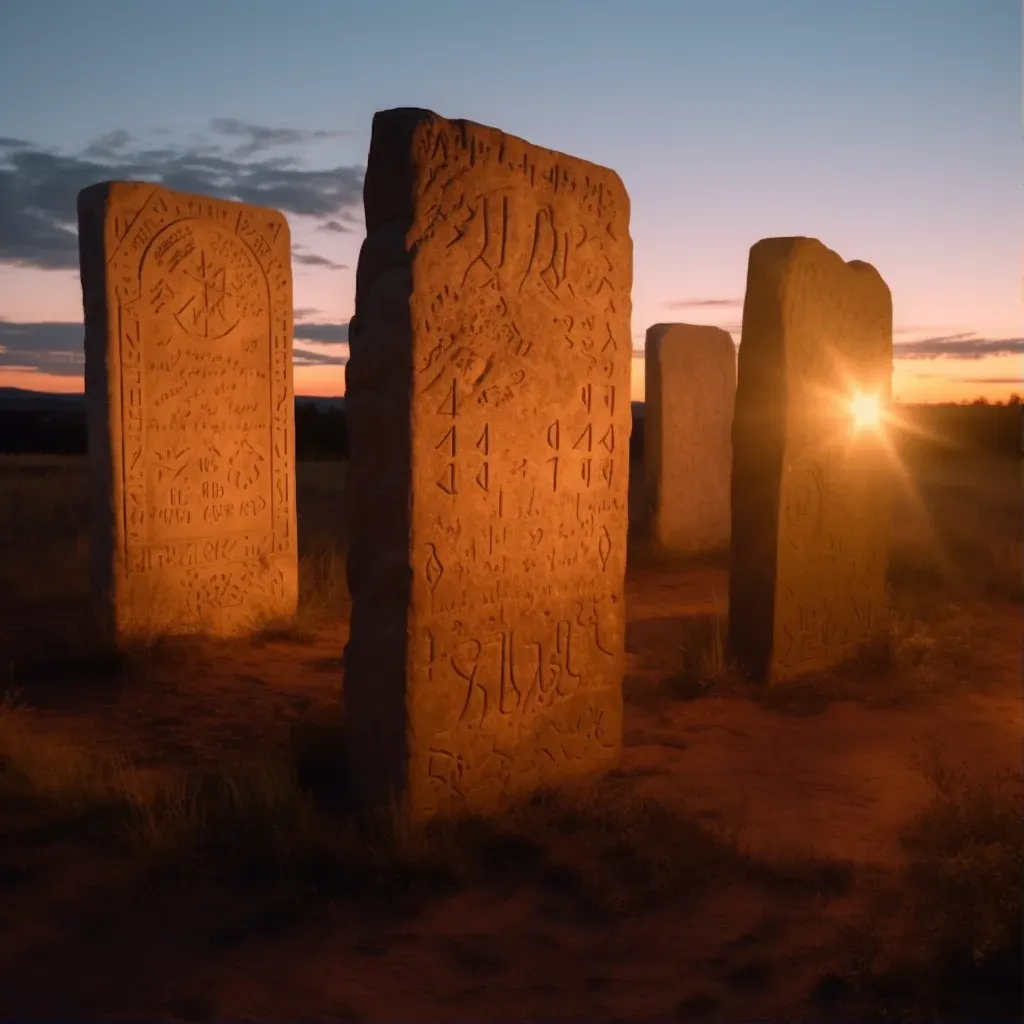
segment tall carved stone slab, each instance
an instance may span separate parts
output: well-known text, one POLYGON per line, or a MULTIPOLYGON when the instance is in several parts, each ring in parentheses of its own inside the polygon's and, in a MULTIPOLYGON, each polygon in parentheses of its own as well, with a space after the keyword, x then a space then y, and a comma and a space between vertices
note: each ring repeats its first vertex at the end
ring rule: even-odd
POLYGON ((297 601, 290 243, 287 220, 277 211, 174 192, 151 184, 116 182, 87 187, 78 198, 80 256, 86 335, 86 385, 93 491, 93 575, 97 604, 116 642, 142 635, 202 631, 224 636, 252 629, 261 619, 293 616, 297 601))
POLYGON ((889 289, 872 265, 845 261, 814 238, 776 238, 759 241, 750 250, 733 433, 732 518, 729 643, 741 666, 754 677, 782 680, 827 667, 849 656, 883 629, 889 510, 888 495, 889 459, 884 430, 855 429, 849 406, 856 392, 876 396, 884 412, 890 401, 892 361, 892 303, 889 289))
POLYGON ((367 236, 360 255, 346 394, 350 447, 351 535, 348 568, 353 607, 344 686, 353 755, 350 772, 364 806, 395 803, 414 819, 465 809, 486 811, 536 787, 601 773, 617 763, 621 741, 631 344, 630 299, 632 264, 628 196, 618 176, 608 169, 537 147, 495 129, 414 109, 396 109, 375 115, 364 190, 367 236))
POLYGON ((731 432, 735 393, 736 355, 731 336, 721 328, 683 324, 656 324, 647 330, 645 352, 645 386, 644 472, 650 536, 658 547, 675 552, 694 553, 724 549, 729 543, 730 518, 731 432))

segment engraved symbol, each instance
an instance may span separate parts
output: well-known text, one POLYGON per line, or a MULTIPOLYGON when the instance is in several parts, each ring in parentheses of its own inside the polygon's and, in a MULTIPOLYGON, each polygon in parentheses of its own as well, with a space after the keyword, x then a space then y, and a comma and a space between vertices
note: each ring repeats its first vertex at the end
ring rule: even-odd
POLYGON ((618 344, 612 334, 611 324, 606 324, 607 339, 602 347, 601 352, 604 353, 611 349, 612 353, 616 352, 618 348, 618 344))
POLYGON ((614 460, 608 459, 603 462, 601 474, 610 488, 612 481, 614 460))
POLYGON ((568 233, 557 229, 553 210, 548 207, 538 210, 535 217, 534 232, 528 264, 519 286, 520 292, 532 273, 536 273, 541 282, 553 296, 557 297, 559 288, 567 276, 569 241, 568 233))
POLYGON ((592 449, 592 437, 593 429, 591 424, 588 424, 578 439, 573 446, 574 450, 579 449, 586 442, 586 451, 590 452, 592 449))
POLYGON ((183 473, 187 465, 186 457, 191 449, 185 448, 178 451, 170 449, 154 452, 157 472, 157 482, 162 482, 166 479, 175 480, 183 473))
POLYGON ((201 581, 197 573, 191 581, 188 603, 195 615, 200 618, 207 611, 241 606, 244 599, 243 591, 232 572, 218 572, 201 581))
POLYGON ((205 251, 201 251, 193 272, 185 271, 184 277, 194 282, 192 292, 175 314, 175 318, 181 327, 194 336, 209 339, 216 339, 224 336, 236 326, 239 320, 229 321, 228 300, 233 295, 228 291, 226 268, 216 267, 212 261, 208 261, 205 251))
POLYGON ((476 482, 485 492, 489 490, 489 464, 484 462, 476 477, 476 482))
POLYGON ((427 649, 427 657, 424 663, 427 670, 427 675, 428 681, 433 681, 433 671, 436 658, 436 638, 432 630, 428 628, 424 628, 421 632, 422 637, 426 641, 427 649))
POLYGON ((588 413, 591 411, 592 401, 592 385, 587 384, 582 386, 581 397, 582 401, 588 413))
MULTIPOLYGON (((431 543, 427 545, 430 551, 429 556, 425 565, 425 577, 432 593, 435 589, 444 573, 444 568, 437 555, 436 546, 431 543)), ((431 651, 434 645, 431 642, 431 651)))
POLYGON ((611 538, 607 527, 602 527, 601 534, 598 545, 598 552, 601 563, 602 571, 606 571, 612 545, 611 538))
POLYGON ((457 414, 457 380, 453 379, 450 387, 445 397, 437 411, 441 415, 446 415, 454 418, 457 414))
POLYGON ((592 459, 587 458, 582 461, 581 470, 581 476, 584 482, 585 486, 589 487, 591 482, 592 468, 592 459))
POLYGON ((248 441, 244 440, 238 444, 235 451, 228 461, 228 479, 233 485, 242 490, 246 490, 257 482, 262 474, 262 470, 265 459, 248 441))
POLYGON ((446 468, 443 474, 437 481, 437 486, 442 489, 445 493, 452 495, 457 494, 456 481, 456 468, 454 463, 450 463, 446 468))
MULTIPOLYGON (((467 684, 466 696, 459 720, 465 719, 468 714, 476 685, 476 676, 478 668, 478 662, 483 649, 482 643, 474 638, 461 642, 451 657, 451 663, 456 674, 465 680, 467 684)), ((481 716, 481 721, 486 713, 487 690, 482 687, 484 702, 484 710, 481 716)))
POLYGON ((198 461, 200 472, 204 474, 216 474, 219 470, 219 458, 221 453, 215 448, 211 446, 208 450, 208 454, 201 457, 198 461))
POLYGON ((485 425, 480 437, 476 443, 476 448, 482 452, 485 456, 489 454, 489 425, 485 425))
POLYGON ((610 452, 614 452, 614 426, 609 426, 608 429, 602 437, 599 443, 605 447, 610 452))
POLYGON ((456 454, 456 439, 455 426, 453 425, 435 446, 435 450, 440 450, 442 446, 449 445, 450 457, 454 458, 456 454))
POLYGON ((557 479, 559 458, 556 456, 547 460, 552 466, 552 479, 553 491, 557 491, 557 479))
POLYGON ((479 205, 470 209, 467 219, 462 224, 455 226, 456 236, 449 244, 449 249, 467 235, 471 225, 475 222, 480 226, 482 233, 479 252, 469 264, 463 278, 464 285, 474 267, 478 262, 491 272, 490 280, 494 279, 505 262, 509 212, 509 196, 493 196, 483 195, 477 197, 479 205), (500 210, 493 210, 492 202, 497 205, 500 200, 500 210))
POLYGON ((603 385, 604 392, 602 400, 607 409, 610 414, 614 414, 616 389, 614 385, 603 385))
POLYGON ((173 297, 173 292, 168 284, 162 279, 150 290, 150 304, 154 312, 159 313, 164 307, 173 297))
POLYGON ((548 446, 557 451, 559 449, 560 437, 560 426, 559 421, 555 420, 548 428, 547 435, 547 442, 548 446))

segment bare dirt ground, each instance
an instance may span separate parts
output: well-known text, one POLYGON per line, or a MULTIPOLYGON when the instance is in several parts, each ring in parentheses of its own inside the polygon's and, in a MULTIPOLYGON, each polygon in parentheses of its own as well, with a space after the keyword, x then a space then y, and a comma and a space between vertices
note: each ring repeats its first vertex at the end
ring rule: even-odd
POLYGON ((723 561, 675 562, 654 556, 637 538, 627 579, 628 608, 625 748, 620 770, 591 791, 541 797, 497 822, 444 824, 425 836, 357 831, 342 806, 340 689, 348 613, 339 518, 345 464, 300 464, 301 621, 244 643, 165 642, 114 660, 97 649, 90 634, 83 462, 23 457, 0 460, 0 685, 8 688, 0 716, 0 1012, 3 1019, 383 1019, 1020 1020, 1021 700, 1020 462, 948 458, 911 467, 894 517, 891 642, 861 664, 767 693, 734 677, 722 652, 728 585, 723 561))

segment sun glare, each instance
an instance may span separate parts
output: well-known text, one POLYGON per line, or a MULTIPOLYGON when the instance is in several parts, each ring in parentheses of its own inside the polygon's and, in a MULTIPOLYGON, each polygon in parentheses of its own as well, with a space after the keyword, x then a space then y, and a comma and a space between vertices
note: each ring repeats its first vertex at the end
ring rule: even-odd
POLYGON ((879 429, 882 419, 882 412, 880 403, 877 395, 860 392, 856 392, 851 400, 850 407, 851 416, 854 430, 879 429))

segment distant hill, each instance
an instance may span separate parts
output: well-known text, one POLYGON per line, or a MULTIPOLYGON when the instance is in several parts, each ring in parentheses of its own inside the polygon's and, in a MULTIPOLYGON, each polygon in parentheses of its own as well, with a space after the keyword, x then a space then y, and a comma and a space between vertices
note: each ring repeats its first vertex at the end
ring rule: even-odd
MULTIPOLYGON (((2 386, 0 390, 0 453, 24 453, 81 455, 87 450, 87 427, 84 394, 56 394, 2 386)), ((343 398, 298 396, 296 400, 295 416, 297 458, 346 458, 348 453, 347 433, 343 398)))
POLYGON ((30 411, 61 411, 81 407, 84 403, 84 395, 80 393, 76 394, 67 394, 40 392, 11 387, 0 387, 0 409, 14 409, 30 411))
MULTIPOLYGON (((1020 406, 974 405, 946 405, 900 406, 900 417, 906 425, 894 427, 893 438, 900 449, 921 449, 1001 452, 1020 458, 1024 423, 1020 406)), ((0 453, 83 454, 88 444, 84 394, 57 394, 0 386, 0 453)), ((348 438, 344 397, 297 396, 295 409, 296 451, 298 459, 347 458, 348 438)), ((641 459, 644 445, 645 403, 631 402, 632 428, 629 446, 632 459, 641 459)))

